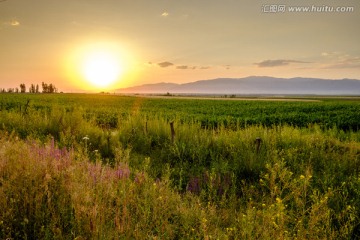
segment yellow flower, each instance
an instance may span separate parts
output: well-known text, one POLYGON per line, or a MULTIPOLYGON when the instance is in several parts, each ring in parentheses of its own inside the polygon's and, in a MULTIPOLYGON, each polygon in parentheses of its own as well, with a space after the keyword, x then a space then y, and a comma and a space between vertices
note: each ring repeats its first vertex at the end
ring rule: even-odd
POLYGON ((300 175, 300 179, 304 179, 306 177, 304 175, 300 175))

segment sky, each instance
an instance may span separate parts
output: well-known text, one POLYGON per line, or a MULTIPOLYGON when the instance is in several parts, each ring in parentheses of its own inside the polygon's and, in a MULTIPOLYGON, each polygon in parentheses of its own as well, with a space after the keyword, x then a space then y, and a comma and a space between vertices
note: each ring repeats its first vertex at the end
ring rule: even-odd
POLYGON ((0 88, 18 87, 20 83, 30 84, 53 83, 61 91, 69 92, 106 90, 162 82, 183 83, 223 77, 239 78, 248 76, 297 77, 307 77, 333 79, 351 78, 360 80, 360 1, 354 0, 174 0, 0 0, 0 88), (107 72, 114 71, 113 77, 109 76, 109 85, 96 84, 96 75, 103 75, 104 82, 107 74, 95 70, 100 67, 107 72), (93 59, 102 59, 101 54, 106 56, 104 61, 97 61, 93 59), (95 80, 91 80, 90 74, 95 80))

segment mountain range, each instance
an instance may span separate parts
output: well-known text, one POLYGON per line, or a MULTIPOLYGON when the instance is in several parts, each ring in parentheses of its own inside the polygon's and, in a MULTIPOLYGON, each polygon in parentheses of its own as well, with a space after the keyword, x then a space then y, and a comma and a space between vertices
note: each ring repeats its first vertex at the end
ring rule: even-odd
POLYGON ((360 80, 354 79, 342 79, 334 80, 330 79, 308 78, 279 78, 263 76, 250 76, 252 77, 238 78, 220 78, 207 80, 203 80, 187 83, 180 84, 172 83, 162 83, 148 84, 114 90, 118 93, 156 94, 162 94, 166 93, 177 94, 240 94, 249 95, 263 94, 308 95, 360 95, 360 80))

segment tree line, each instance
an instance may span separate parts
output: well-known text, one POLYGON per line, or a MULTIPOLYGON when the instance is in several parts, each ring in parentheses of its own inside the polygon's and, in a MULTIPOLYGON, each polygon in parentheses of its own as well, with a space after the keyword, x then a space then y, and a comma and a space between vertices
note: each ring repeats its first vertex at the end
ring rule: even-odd
MULTIPOLYGON (((0 88, 0 92, 3 93, 25 93, 27 92, 26 85, 23 83, 18 86, 20 87, 13 88, 4 89, 6 88, 0 88)), ((51 83, 49 84, 42 82, 41 86, 42 88, 41 93, 57 93, 58 91, 54 84, 51 83)), ((31 84, 28 90, 28 93, 40 93, 40 88, 38 84, 31 84)))

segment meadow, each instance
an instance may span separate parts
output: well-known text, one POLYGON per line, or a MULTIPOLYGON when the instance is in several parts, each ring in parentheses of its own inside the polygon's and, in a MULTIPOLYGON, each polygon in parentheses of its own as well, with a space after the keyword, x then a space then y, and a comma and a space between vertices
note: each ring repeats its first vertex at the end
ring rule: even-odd
POLYGON ((273 101, 190 99, 88 94, 0 94, 0 239, 229 239, 360 239, 360 100, 356 98, 307 98, 314 101, 273 101))

